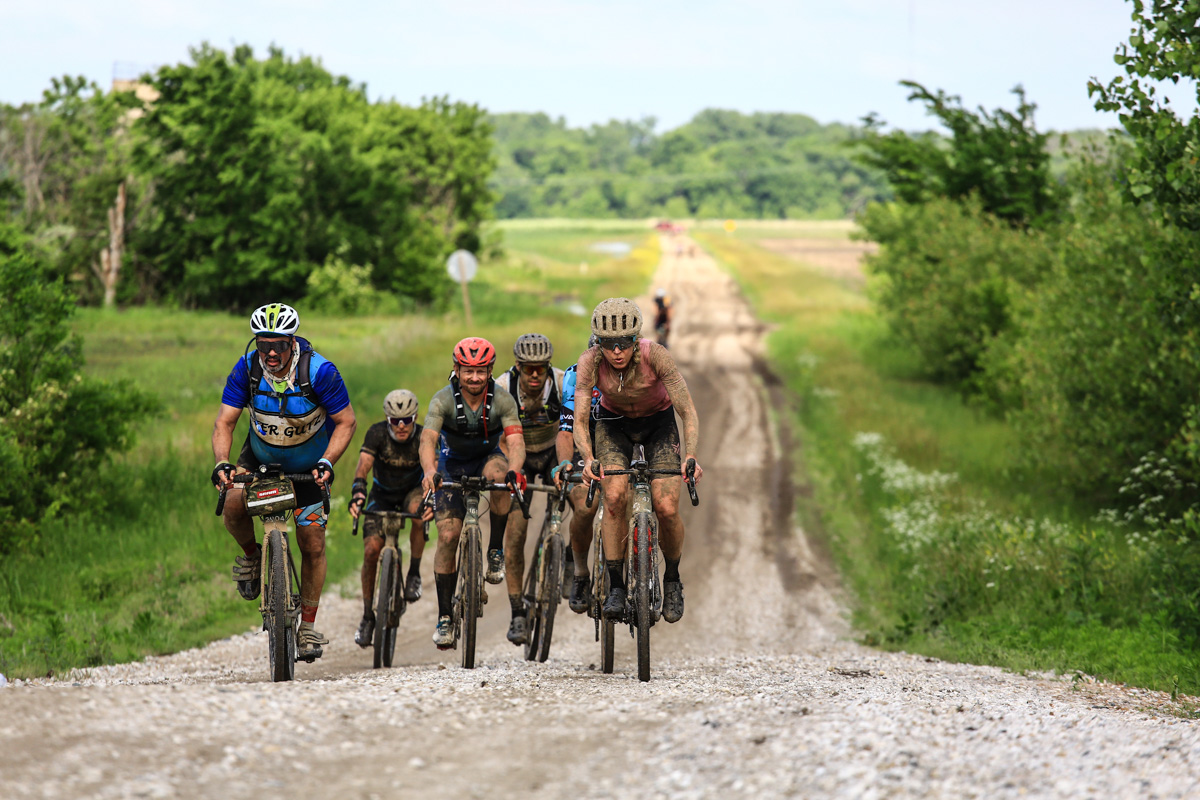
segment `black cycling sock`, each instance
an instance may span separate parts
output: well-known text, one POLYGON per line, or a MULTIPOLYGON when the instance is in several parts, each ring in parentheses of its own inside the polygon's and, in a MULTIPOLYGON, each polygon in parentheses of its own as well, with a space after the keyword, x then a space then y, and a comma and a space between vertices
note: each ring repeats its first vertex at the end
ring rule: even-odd
POLYGON ((515 619, 519 616, 525 616, 526 612, 524 602, 524 598, 519 594, 514 595, 509 595, 510 605, 512 613, 512 617, 515 619))
POLYGON ((680 559, 675 559, 665 558, 665 570, 663 580, 664 582, 681 582, 678 570, 680 559))
POLYGON ((626 585, 624 571, 624 560, 620 559, 616 560, 606 560, 606 564, 609 575, 610 585, 613 588, 625 589, 626 585))
POLYGON ((447 616, 452 615, 453 597, 457 581, 457 571, 450 574, 435 573, 435 581, 438 600, 439 616, 447 616))
POLYGON ((421 557, 412 557, 410 560, 410 565, 408 571, 409 575, 415 574, 419 574, 420 570, 421 557))
POLYGON ((489 510, 490 526, 491 524, 488 550, 504 550, 504 534, 507 521, 507 515, 503 515, 489 510))

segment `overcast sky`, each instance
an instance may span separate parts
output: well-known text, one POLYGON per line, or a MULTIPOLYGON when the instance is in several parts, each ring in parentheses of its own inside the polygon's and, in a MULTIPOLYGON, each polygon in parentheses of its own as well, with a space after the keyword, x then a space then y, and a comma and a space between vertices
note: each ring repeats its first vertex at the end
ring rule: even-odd
POLYGON ((1132 27, 1125 0, 841 0, 635 1, 462 0, 458 2, 355 0, 0 0, 0 102, 15 104, 38 99, 52 76, 79 73, 108 87, 117 61, 149 66, 188 60, 188 48, 206 40, 223 49, 247 42, 261 55, 272 42, 291 54, 316 55, 332 71, 366 84, 371 98, 394 98, 409 104, 439 93, 478 103, 492 111, 543 111, 577 125, 654 115, 660 131, 679 125, 703 108, 801 112, 823 121, 854 122, 872 110, 894 125, 908 129, 931 127, 920 106, 908 104, 898 81, 909 78, 962 96, 967 106, 1012 107, 1011 87, 1020 82, 1038 105, 1037 122, 1042 130, 1117 126, 1115 116, 1096 113, 1085 89, 1091 75, 1107 80, 1118 72, 1111 55, 1132 27))

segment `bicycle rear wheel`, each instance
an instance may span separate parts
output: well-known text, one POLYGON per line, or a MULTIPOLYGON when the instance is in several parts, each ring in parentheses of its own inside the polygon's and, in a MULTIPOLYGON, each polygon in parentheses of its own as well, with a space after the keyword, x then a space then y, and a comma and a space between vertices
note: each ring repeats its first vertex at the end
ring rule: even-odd
POLYGON ((480 532, 478 526, 473 526, 463 532, 465 547, 459 567, 460 571, 460 585, 462 637, 461 667, 472 670, 475 665, 476 639, 481 600, 480 595, 483 580, 480 532))
POLYGON ((636 629, 638 674, 639 681, 650 681, 650 629, 652 622, 651 574, 652 564, 650 525, 650 514, 641 513, 635 516, 634 534, 634 543, 636 570, 633 589, 634 599, 634 620, 636 629))
POLYGON ((293 681, 295 666, 295 632, 289 612, 290 586, 282 532, 274 529, 266 535, 264 557, 269 559, 268 585, 265 589, 268 593, 268 609, 266 623, 268 634, 271 678, 273 682, 293 681))
POLYGON ((537 661, 544 662, 548 659, 556 612, 561 599, 560 585, 562 580, 563 550, 563 542, 560 535, 556 534, 548 537, 543 555, 544 565, 543 573, 546 584, 543 588, 542 599, 538 606, 538 617, 539 638, 537 654, 537 661))
POLYGON ((383 550, 380 558, 377 585, 377 598, 375 606, 375 628, 373 640, 373 648, 374 652, 373 667, 377 669, 383 666, 390 666, 390 657, 387 653, 387 633, 391 615, 392 595, 396 589, 394 580, 395 566, 395 552, 389 547, 383 550))

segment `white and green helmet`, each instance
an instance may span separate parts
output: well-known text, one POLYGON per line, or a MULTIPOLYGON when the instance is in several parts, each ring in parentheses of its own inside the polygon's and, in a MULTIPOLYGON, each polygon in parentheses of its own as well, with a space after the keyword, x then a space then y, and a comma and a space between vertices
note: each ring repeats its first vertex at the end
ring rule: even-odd
POLYGON ((295 334, 299 326, 299 316, 295 309, 288 305, 280 303, 274 303, 261 306, 251 314, 251 324, 252 332, 256 335, 270 335, 291 336, 295 334))

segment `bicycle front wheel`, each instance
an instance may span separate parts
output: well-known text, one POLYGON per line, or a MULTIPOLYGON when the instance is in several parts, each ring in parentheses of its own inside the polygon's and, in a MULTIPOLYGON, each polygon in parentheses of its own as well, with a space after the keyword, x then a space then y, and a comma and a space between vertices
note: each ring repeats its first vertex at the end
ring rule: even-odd
POLYGON ((563 542, 560 535, 555 534, 547 539, 543 557, 545 564, 543 572, 545 583, 542 599, 538 606, 539 615, 539 636, 537 660, 544 663, 548 658, 557 607, 561 600, 560 584, 562 579, 563 551, 563 542))
POLYGON ((395 566, 395 552, 389 547, 383 550, 380 558, 377 585, 377 598, 375 606, 375 628, 373 640, 374 657, 372 666, 377 669, 383 666, 390 666, 390 657, 387 653, 387 633, 391 615, 392 595, 396 589, 394 580, 395 566))
POLYGON ((524 652, 525 659, 532 661, 537 657, 541 628, 539 581, 539 575, 544 567, 544 545, 540 545, 536 553, 533 563, 528 566, 523 596, 525 602, 527 625, 527 635, 524 652))
POLYGON ((464 548, 459 566, 460 572, 462 642, 461 667, 472 670, 475 665, 476 638, 480 611, 483 576, 482 569, 481 535, 477 525, 463 531, 464 548))
POLYGON ((634 620, 636 629, 638 672, 639 681, 650 681, 650 629, 652 622, 651 573, 652 567, 650 514, 640 513, 635 517, 634 540, 636 571, 633 589, 634 599, 634 620))
POLYGON ((266 536, 263 557, 269 559, 268 586, 264 588, 268 593, 267 623, 271 676, 274 683, 294 680, 295 660, 295 633, 290 612, 290 586, 282 531, 272 530, 266 536))

